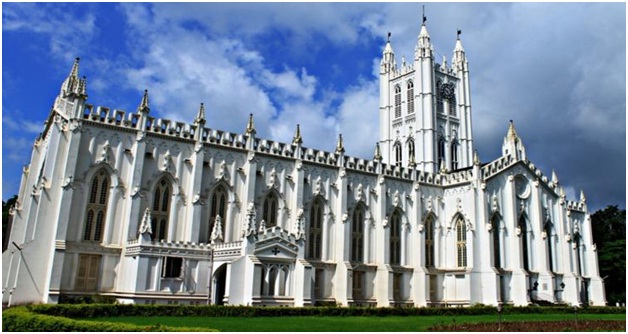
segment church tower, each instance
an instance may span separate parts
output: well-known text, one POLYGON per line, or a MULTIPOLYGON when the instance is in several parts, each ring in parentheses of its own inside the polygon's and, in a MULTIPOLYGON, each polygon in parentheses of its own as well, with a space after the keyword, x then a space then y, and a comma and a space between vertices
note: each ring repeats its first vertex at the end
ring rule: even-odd
POLYGON ((468 63, 460 38, 459 30, 450 67, 445 56, 440 64, 436 63, 434 49, 423 16, 423 21, 414 53, 414 61, 408 64, 402 57, 401 68, 397 67, 389 33, 380 65, 380 132, 379 145, 384 163, 407 167, 415 167, 423 171, 435 173, 442 169, 450 171, 470 167, 473 162, 473 144, 468 63))

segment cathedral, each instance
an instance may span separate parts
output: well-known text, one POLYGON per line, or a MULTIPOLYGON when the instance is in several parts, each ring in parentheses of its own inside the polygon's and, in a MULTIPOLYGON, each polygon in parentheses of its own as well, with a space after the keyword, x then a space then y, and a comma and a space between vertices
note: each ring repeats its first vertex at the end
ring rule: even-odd
POLYGON ((202 304, 299 306, 324 305, 395 307, 425 307, 549 303, 573 305, 606 305, 585 195, 569 200, 555 173, 546 176, 527 158, 525 146, 512 121, 505 125, 501 157, 483 163, 474 149, 469 66, 459 34, 451 58, 438 61, 424 20, 411 62, 397 64, 390 37, 384 46, 380 66, 379 139, 374 138, 374 157, 369 160, 346 155, 341 134, 332 153, 305 146, 297 124, 291 144, 257 137, 252 114, 240 134, 207 128, 203 103, 192 123, 152 117, 146 90, 135 113, 87 103, 86 80, 80 77, 78 58, 65 79, 41 133, 34 142, 30 163, 24 166, 17 204, 11 208, 10 242, 2 255, 2 304, 54 303, 78 296, 107 295, 122 303, 198 305, 202 304))

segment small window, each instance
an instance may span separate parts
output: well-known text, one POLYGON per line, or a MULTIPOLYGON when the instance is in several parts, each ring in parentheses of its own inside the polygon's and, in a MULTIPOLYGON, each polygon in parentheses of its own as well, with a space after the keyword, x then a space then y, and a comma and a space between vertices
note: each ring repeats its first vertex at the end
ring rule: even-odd
POLYGON ((178 278, 182 277, 182 273, 183 259, 178 257, 165 257, 163 266, 162 271, 162 277, 167 278, 178 278))

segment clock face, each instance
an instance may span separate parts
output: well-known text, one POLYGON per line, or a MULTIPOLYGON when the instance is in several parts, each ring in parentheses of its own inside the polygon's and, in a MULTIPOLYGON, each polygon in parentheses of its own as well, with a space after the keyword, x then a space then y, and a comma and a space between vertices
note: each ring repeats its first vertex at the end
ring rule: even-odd
POLYGON ((442 94, 443 98, 450 100, 453 100, 455 96, 454 91, 454 85, 451 83, 447 83, 442 85, 442 94))
POLYGON ((515 191, 518 197, 524 199, 528 197, 530 192, 529 187, 529 183, 527 179, 522 175, 517 175, 515 178, 515 191))

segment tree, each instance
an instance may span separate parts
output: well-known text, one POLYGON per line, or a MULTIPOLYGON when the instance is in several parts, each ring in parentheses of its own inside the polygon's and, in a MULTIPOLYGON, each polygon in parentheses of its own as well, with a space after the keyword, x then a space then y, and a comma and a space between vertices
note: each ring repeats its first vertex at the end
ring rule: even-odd
POLYGON ((596 245, 598 254, 600 276, 604 279, 607 301, 612 305, 618 302, 625 303, 626 281, 626 223, 625 218, 626 214, 626 210, 621 210, 616 206, 609 206, 602 210, 598 210, 591 217, 593 240, 596 245))

